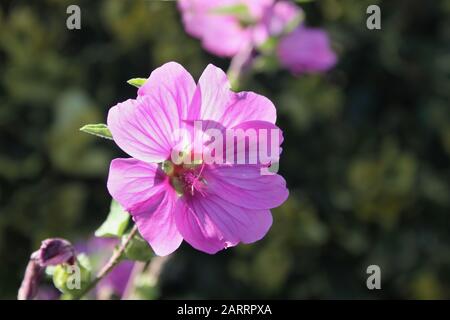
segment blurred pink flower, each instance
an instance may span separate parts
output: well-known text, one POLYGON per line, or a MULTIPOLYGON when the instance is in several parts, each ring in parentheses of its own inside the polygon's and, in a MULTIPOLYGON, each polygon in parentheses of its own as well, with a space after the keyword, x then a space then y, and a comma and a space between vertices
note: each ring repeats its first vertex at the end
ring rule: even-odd
POLYGON ((208 51, 218 56, 231 57, 235 55, 244 48, 258 46, 265 42, 270 35, 279 35, 288 24, 294 21, 300 14, 300 8, 293 4, 287 1, 265 0, 179 0, 179 8, 181 12, 184 25, 187 32, 194 37, 201 39, 203 47, 208 51))
MULTIPOLYGON (((118 297, 122 296, 125 290, 135 262, 128 260, 123 260, 107 275, 99 282, 95 289, 95 293, 96 297, 101 299, 107 297, 113 294, 118 297)), ((119 244, 120 240, 113 238, 102 238, 94 237, 85 242, 82 242, 76 245, 77 252, 89 255, 94 270, 100 269, 108 260, 117 244, 119 244)))
POLYGON ((335 53, 331 49, 328 36, 326 32, 320 29, 314 28, 308 28, 300 25, 299 27, 282 38, 278 46, 277 53, 281 64, 296 74, 305 73, 324 72, 331 68, 336 64, 337 60, 335 53))
MULTIPOLYGON (((275 125, 276 111, 271 101, 260 95, 250 92, 235 93, 230 90, 230 85, 224 72, 211 64, 207 67, 196 84, 190 74, 179 64, 172 62, 154 70, 144 85, 139 89, 137 98, 120 103, 110 109, 108 116, 108 126, 117 145, 133 158, 112 160, 107 186, 110 193, 132 216, 141 234, 149 243, 157 255, 167 255, 176 250, 184 239, 196 249, 212 254, 239 243, 252 243, 262 238, 273 224, 270 209, 281 205, 288 196, 285 180, 279 175, 261 175, 262 164, 208 164, 204 162, 188 165, 177 165, 171 162, 171 152, 178 149, 180 141, 172 137, 173 133, 181 128, 191 130, 193 121, 200 120, 208 127, 243 129, 275 129, 281 133, 275 125)), ((191 146, 194 141, 187 141, 191 146)))

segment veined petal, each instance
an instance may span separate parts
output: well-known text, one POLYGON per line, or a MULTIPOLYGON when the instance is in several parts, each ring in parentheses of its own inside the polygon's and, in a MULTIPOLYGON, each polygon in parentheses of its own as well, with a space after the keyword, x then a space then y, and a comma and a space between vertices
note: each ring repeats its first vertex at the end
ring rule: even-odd
POLYGON ((182 242, 182 238, 176 226, 173 211, 177 196, 173 189, 169 184, 167 178, 158 166, 159 165, 146 163, 133 159, 116 159, 112 161, 108 181, 108 189, 111 194, 132 216, 137 226, 140 233, 149 243, 157 255, 168 255, 177 249, 182 242))
POLYGON ((234 93, 228 107, 219 121, 226 127, 233 127, 243 122, 250 121, 265 121, 274 124, 276 121, 276 109, 273 103, 267 98, 253 92, 240 92, 238 93, 234 93))
POLYGON ((231 101, 233 94, 231 90, 231 86, 226 75, 223 70, 211 64, 209 64, 204 71, 201 76, 198 83, 197 88, 201 97, 201 107, 199 119, 206 120, 219 121, 223 116, 231 101))
POLYGON ((253 92, 244 92, 236 93, 232 91, 226 74, 221 69, 209 64, 201 76, 197 88, 201 97, 201 109, 199 118, 203 120, 210 120, 219 122, 225 127, 232 127, 246 121, 256 120, 261 121, 266 121, 274 124, 276 120, 276 109, 272 102, 267 98, 253 92))
POLYGON ((188 71, 181 65, 175 62, 169 62, 154 70, 142 87, 139 88, 138 95, 140 96, 152 94, 156 91, 162 92, 166 95, 170 96, 170 103, 175 103, 178 109, 179 117, 181 119, 186 119, 187 113, 196 89, 196 83, 188 71))
POLYGON ((174 208, 178 197, 173 189, 168 188, 164 194, 158 207, 153 210, 142 210, 133 214, 133 219, 135 222, 142 237, 149 243, 156 254, 160 256, 165 256, 170 254, 176 250, 179 247, 183 240, 175 222, 175 215, 174 208))
POLYGON ((142 161, 153 163, 161 162, 169 158, 172 148, 180 141, 179 137, 175 134, 182 125, 178 111, 177 103, 169 93, 158 88, 148 94, 137 98, 136 100, 128 100, 113 107, 109 110, 107 123, 114 140, 119 147, 131 156, 142 161))
POLYGON ((279 156, 281 152, 280 146, 283 141, 283 135, 281 130, 275 125, 266 121, 253 120, 240 123, 232 128, 227 129, 224 141, 224 152, 223 150, 224 163, 241 165, 244 164, 252 164, 269 165, 275 162, 279 162, 279 156))
POLYGON ((214 166, 208 166, 204 171, 203 176, 207 183, 207 191, 208 195, 213 194, 229 202, 244 208, 257 210, 274 208, 280 206, 287 198, 289 193, 286 187, 286 181, 279 174, 267 175, 261 175, 261 166, 257 165, 218 165, 214 166))
POLYGON ((210 254, 213 254, 223 249, 237 245, 240 242, 247 243, 251 243, 261 239, 268 231, 272 223, 272 217, 269 210, 248 210, 232 204, 216 196, 186 198, 184 202, 180 200, 178 208, 176 212, 176 222, 179 230, 185 240, 195 248, 210 254))
POLYGON ((111 161, 107 187, 113 198, 127 211, 131 213, 148 209, 149 206, 158 205, 161 200, 160 194, 168 187, 167 179, 162 170, 155 164, 146 163, 132 158, 118 158, 111 161))

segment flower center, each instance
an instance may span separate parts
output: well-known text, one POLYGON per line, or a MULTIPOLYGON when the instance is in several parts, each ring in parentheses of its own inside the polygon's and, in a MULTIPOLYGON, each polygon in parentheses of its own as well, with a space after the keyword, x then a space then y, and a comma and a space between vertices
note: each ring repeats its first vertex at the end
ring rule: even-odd
POLYGON ((173 163, 169 160, 163 162, 161 167, 168 177, 169 177, 171 185, 172 185, 180 197, 181 196, 187 194, 193 196, 197 193, 203 195, 206 187, 207 182, 202 176, 203 171, 205 163, 195 164, 185 164, 177 165, 173 163))

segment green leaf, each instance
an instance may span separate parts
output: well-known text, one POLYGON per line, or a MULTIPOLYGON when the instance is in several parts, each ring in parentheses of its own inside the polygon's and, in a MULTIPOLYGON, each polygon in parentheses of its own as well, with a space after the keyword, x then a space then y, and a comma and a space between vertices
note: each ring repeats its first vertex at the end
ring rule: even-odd
POLYGON ((251 15, 251 14, 248 8, 245 4, 236 4, 238 5, 234 5, 219 7, 212 10, 211 9, 211 13, 221 15, 230 15, 236 18, 242 23, 245 25, 247 24, 251 24, 255 22, 251 15))
POLYGON ((260 51, 265 55, 273 55, 278 45, 279 41, 280 40, 275 37, 269 37, 267 40, 258 47, 259 51, 260 51))
POLYGON ((89 258, 86 254, 82 253, 77 255, 77 262, 81 267, 90 272, 92 271, 92 268, 91 263, 89 258))
POLYGON ((95 231, 95 236, 100 237, 118 237, 122 236, 126 228, 127 228, 130 217, 129 213, 126 212, 114 199, 111 203, 110 211, 107 218, 101 226, 95 231))
MULTIPOLYGON (((147 241, 142 238, 139 234, 136 234, 130 241, 128 245, 125 250, 126 259, 145 262, 150 260, 154 255, 152 250, 147 241)), ((127 238, 127 234, 122 237, 123 242, 127 238)))
POLYGON ((129 80, 128 79, 127 83, 138 88, 139 88, 145 83, 147 79, 145 78, 133 78, 129 80))
POLYGON ((239 4, 235 5, 225 6, 215 8, 211 11, 212 13, 228 15, 237 15, 250 14, 248 8, 245 4, 239 4))
POLYGON ((88 124, 79 129, 81 130, 80 131, 87 133, 104 138, 109 139, 113 139, 112 135, 106 124, 88 124))

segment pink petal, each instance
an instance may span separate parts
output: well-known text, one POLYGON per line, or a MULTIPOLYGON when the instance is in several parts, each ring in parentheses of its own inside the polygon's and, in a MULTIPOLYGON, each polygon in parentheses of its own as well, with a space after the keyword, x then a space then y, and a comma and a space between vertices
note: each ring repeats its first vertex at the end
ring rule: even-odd
POLYGON ((173 213, 173 209, 177 196, 169 184, 166 176, 158 167, 158 165, 145 163, 134 159, 116 159, 112 161, 108 181, 108 189, 112 196, 116 200, 132 215, 140 233, 149 243, 157 255, 166 255, 171 253, 178 248, 182 241, 182 238, 176 226, 173 213))
POLYGON ((165 256, 170 254, 176 250, 180 245, 183 239, 176 225, 174 211, 174 207, 178 197, 174 191, 170 188, 168 188, 163 197, 158 207, 153 210, 143 211, 133 214, 133 219, 137 226, 140 233, 143 237, 151 246, 155 253, 160 256, 165 256))
POLYGON ((204 71, 201 76, 198 83, 197 90, 201 98, 202 104, 199 119, 218 121, 222 118, 232 99, 233 95, 230 84, 226 75, 223 70, 211 64, 209 64, 204 71))
POLYGON ((202 121, 202 128, 203 132, 195 131, 196 136, 201 136, 205 142, 202 150, 204 156, 213 153, 213 148, 218 148, 219 146, 209 143, 217 138, 211 138, 207 130, 214 129, 221 131, 221 139, 223 147, 221 155, 215 150, 214 163, 210 163, 214 159, 208 158, 203 159, 210 164, 231 164, 235 165, 250 164, 268 165, 278 162, 281 151, 280 145, 283 143, 283 136, 282 132, 275 124, 265 121, 252 120, 240 123, 240 124, 231 128, 226 128, 214 121, 202 121))
POLYGON ((200 119, 205 120, 210 120, 222 123, 226 127, 231 127, 245 121, 256 120, 265 121, 275 123, 276 119, 276 111, 275 107, 271 101, 265 97, 252 92, 244 92, 236 93, 232 92, 227 76, 224 71, 210 63, 201 76, 197 87, 198 93, 201 97, 201 104, 200 119))
POLYGON ((267 98, 253 92, 241 92, 237 93, 234 93, 228 107, 219 121, 226 127, 232 127, 244 122, 253 120, 266 121, 274 124, 276 121, 276 109, 273 103, 267 98))
POLYGON ((195 248, 210 254, 213 254, 223 249, 236 245, 240 242, 247 243, 251 243, 261 239, 268 231, 272 223, 272 217, 269 210, 248 210, 232 204, 216 196, 210 196, 206 197, 186 198, 184 202, 180 200, 176 214, 176 222, 179 230, 185 240, 195 248))
POLYGON ((139 88, 138 93, 139 96, 150 94, 154 92, 160 92, 171 97, 171 103, 175 103, 178 109, 179 116, 181 119, 185 119, 196 89, 196 83, 188 71, 186 71, 184 67, 175 62, 169 62, 154 70, 143 86, 139 88))
POLYGON ((164 173, 159 169, 157 164, 146 163, 132 158, 123 159, 119 158, 111 161, 107 185, 108 190, 113 198, 127 211, 131 213, 147 209, 152 206, 157 206, 161 201, 161 193, 168 187, 167 179, 164 173))
POLYGON ((211 12, 218 7, 231 5, 237 1, 221 0, 178 0, 178 7, 182 14, 183 24, 187 32, 194 37, 201 38, 204 33, 207 29, 207 24, 211 21, 207 19, 218 17, 215 15, 211 12))
POLYGON ((273 6, 269 12, 266 19, 267 26, 271 35, 279 35, 283 33, 289 25, 293 23, 297 19, 299 20, 303 13, 301 9, 296 5, 288 1, 277 1, 273 6))
POLYGON ((225 57, 232 57, 238 53, 239 51, 247 46, 251 45, 252 39, 252 35, 249 29, 242 28, 236 19, 227 17, 216 16, 208 19, 209 22, 205 24, 205 28, 206 28, 202 37, 202 43, 204 48, 208 51, 218 56, 225 57))
POLYGON ((289 194, 285 181, 282 176, 277 174, 271 175, 261 175, 261 166, 257 165, 217 165, 215 166, 208 166, 204 171, 203 176, 207 183, 208 196, 213 194, 229 202, 244 208, 257 210, 274 208, 280 206, 287 198, 289 194))
POLYGON ((179 116, 177 104, 170 92, 157 88, 149 94, 139 97, 135 100, 128 100, 111 108, 108 115, 107 123, 114 140, 119 147, 131 156, 142 161, 149 162, 161 162, 169 158, 172 149, 180 140, 174 134, 182 125, 179 116))
POLYGON ((264 15, 267 10, 274 4, 275 0, 241 0, 238 2, 244 3, 248 8, 252 17, 258 21, 263 18, 264 15))
POLYGON ((317 28, 309 28, 301 26, 281 39, 277 49, 277 54, 281 64, 290 70, 294 73, 303 73, 324 72, 333 67, 337 63, 337 58, 330 45, 328 36, 326 32, 317 28))

